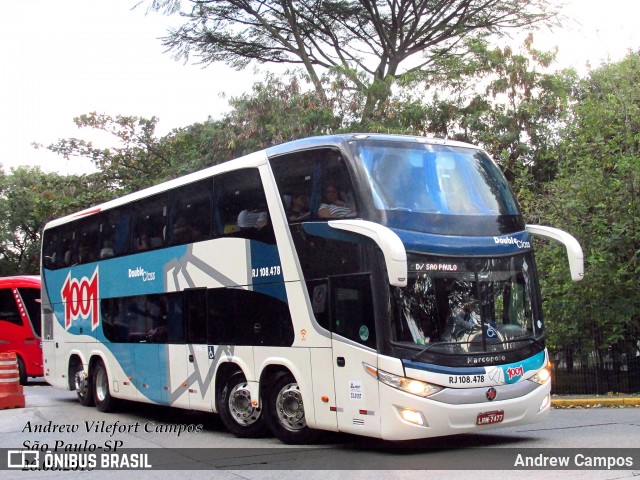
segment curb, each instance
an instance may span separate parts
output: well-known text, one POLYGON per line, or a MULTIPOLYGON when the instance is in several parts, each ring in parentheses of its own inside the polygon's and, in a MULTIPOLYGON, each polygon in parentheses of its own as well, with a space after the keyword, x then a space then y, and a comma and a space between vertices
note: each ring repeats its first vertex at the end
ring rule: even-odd
POLYGON ((596 397, 592 398, 552 398, 552 408, 596 408, 603 407, 605 408, 640 407, 640 397, 625 397, 613 398, 609 397, 599 398, 596 397))

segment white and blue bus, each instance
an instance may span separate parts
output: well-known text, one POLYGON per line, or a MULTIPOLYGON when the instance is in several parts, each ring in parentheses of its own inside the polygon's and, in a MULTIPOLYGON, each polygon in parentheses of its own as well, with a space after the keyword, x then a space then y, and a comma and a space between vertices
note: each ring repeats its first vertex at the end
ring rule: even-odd
POLYGON ((285 443, 306 443, 320 430, 339 431, 386 439, 415 439, 538 422, 546 417, 550 408, 550 378, 532 235, 554 238, 566 245, 573 279, 582 277, 582 250, 573 237, 555 228, 525 225, 516 200, 499 169, 483 150, 469 144, 428 138, 370 134, 351 134, 310 138, 283 144, 176 179, 48 223, 43 232, 42 263, 43 340, 45 379, 54 386, 75 390, 81 403, 107 412, 121 399, 217 413, 230 432, 243 438, 262 435, 269 430, 285 443))

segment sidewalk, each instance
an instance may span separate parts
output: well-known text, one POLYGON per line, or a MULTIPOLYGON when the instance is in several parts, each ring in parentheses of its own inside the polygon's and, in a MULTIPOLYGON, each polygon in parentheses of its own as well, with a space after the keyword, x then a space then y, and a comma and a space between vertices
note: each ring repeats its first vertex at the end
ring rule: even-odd
POLYGON ((552 408, 595 408, 608 407, 619 408, 623 407, 640 408, 640 394, 613 394, 609 395, 552 395, 552 408))

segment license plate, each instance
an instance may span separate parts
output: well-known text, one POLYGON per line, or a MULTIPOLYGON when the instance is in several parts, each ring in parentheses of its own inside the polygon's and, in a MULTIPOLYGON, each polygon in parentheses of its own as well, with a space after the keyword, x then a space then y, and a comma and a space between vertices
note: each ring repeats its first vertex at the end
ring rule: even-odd
POLYGON ((479 413, 477 417, 476 425, 486 425, 500 423, 504 420, 504 411, 500 410, 501 411, 495 411, 479 413))

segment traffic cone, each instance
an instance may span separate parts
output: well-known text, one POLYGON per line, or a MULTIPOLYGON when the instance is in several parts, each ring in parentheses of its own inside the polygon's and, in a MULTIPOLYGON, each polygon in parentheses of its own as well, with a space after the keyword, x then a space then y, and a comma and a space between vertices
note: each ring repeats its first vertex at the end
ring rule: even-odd
POLYGON ((25 397, 23 392, 23 388, 20 382, 17 357, 15 353, 0 353, 0 409, 15 408, 21 408, 25 407, 25 397))

